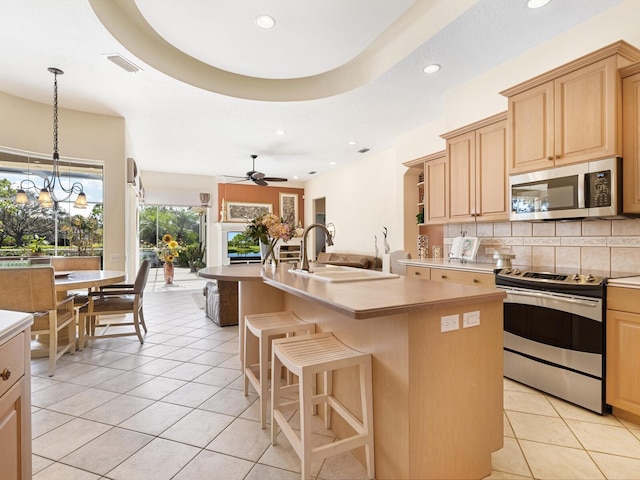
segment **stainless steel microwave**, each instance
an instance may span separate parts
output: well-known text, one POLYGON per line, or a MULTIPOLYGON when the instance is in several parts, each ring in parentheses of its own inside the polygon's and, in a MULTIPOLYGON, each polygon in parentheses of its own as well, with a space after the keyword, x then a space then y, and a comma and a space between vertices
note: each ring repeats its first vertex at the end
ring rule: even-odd
POLYGON ((622 207, 622 191, 621 187, 622 175, 622 162, 620 158, 611 158, 509 176, 510 199, 511 203, 510 220, 545 220, 596 217, 612 217, 620 214, 622 207))

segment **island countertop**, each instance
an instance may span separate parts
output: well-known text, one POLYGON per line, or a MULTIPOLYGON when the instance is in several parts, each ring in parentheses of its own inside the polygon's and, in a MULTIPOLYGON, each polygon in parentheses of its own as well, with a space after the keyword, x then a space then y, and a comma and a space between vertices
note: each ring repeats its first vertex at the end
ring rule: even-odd
MULTIPOLYGON (((503 447, 503 300, 507 294, 498 289, 403 277, 331 283, 290 273, 290 264, 280 264, 277 268, 248 265, 205 268, 198 273, 203 277, 239 282, 239 353, 249 366, 257 361, 257 339, 243 336, 245 315, 292 310, 301 320, 314 324, 316 332, 330 332, 340 341, 351 348, 374 356, 372 361, 376 477, 381 480, 483 478, 491 473, 491 453, 503 447), (459 321, 457 328, 442 330, 442 317, 456 317, 459 321), (464 326, 464 315, 470 312, 476 313, 478 324, 464 326), (253 342, 253 347, 244 349, 245 341, 253 342)), ((340 402, 357 416, 361 408, 359 390, 351 372, 334 372, 332 389, 340 402)), ((339 439, 350 436, 353 428, 335 415, 330 427, 339 439)), ((353 453, 363 462, 363 452, 357 448, 353 453)))
POLYGON ((364 319, 456 305, 473 305, 503 299, 507 295, 502 291, 497 289, 451 284, 444 282, 416 279, 402 276, 395 278, 333 283, 303 277, 289 272, 290 264, 281 264, 278 268, 264 267, 259 265, 227 266, 207 268, 200 271, 200 277, 242 281, 262 279, 265 284, 304 299, 317 303, 355 319, 364 319))
POLYGON ((401 264, 413 266, 454 270, 475 272, 493 274, 496 268, 495 264, 491 263, 481 263, 470 261, 463 263, 459 260, 455 259, 435 258, 425 258, 423 259, 401 259, 397 262, 401 264))

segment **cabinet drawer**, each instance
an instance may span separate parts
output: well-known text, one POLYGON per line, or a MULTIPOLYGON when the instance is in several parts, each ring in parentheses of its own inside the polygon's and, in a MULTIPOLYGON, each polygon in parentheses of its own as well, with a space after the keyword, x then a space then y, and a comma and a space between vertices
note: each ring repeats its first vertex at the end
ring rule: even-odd
POLYGON ((25 361, 25 346, 24 333, 20 333, 0 346, 0 375, 5 376, 10 372, 9 376, 6 380, 0 377, 0 397, 24 375, 25 361))
POLYGON ((495 283, 494 275, 492 274, 473 272, 444 269, 435 269, 431 269, 431 280, 442 281, 446 281, 459 284, 471 285, 475 286, 494 287, 495 283))
POLYGON ((409 277, 418 278, 428 280, 430 279, 430 268, 426 267, 420 267, 407 265, 406 270, 406 276, 409 277))
POLYGON ((637 294, 638 290, 618 287, 607 287, 607 309, 640 314, 640 301, 637 294))

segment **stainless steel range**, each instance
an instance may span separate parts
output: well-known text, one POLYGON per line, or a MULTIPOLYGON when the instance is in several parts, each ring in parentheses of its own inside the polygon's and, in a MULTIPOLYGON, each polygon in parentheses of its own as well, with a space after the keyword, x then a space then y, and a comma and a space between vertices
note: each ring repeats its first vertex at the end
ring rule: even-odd
POLYGON ((522 271, 516 268, 503 268, 496 273, 496 286, 508 292, 504 307, 504 368, 506 377, 559 397, 598 413, 603 413, 605 401, 604 372, 606 278, 591 275, 528 271, 522 271))

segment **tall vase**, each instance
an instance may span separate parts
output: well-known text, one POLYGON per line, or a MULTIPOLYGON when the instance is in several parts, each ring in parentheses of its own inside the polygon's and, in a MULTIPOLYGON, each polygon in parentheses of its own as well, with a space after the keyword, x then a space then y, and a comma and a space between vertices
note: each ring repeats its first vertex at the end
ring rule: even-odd
POLYGON ((164 265, 164 273, 165 285, 169 285, 173 284, 174 276, 174 263, 172 262, 165 262, 164 265))
POLYGON ((268 266, 277 266, 278 261, 275 254, 274 247, 276 242, 271 240, 266 243, 260 242, 261 264, 268 266))

